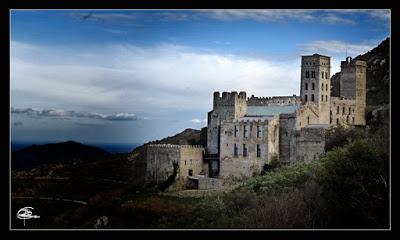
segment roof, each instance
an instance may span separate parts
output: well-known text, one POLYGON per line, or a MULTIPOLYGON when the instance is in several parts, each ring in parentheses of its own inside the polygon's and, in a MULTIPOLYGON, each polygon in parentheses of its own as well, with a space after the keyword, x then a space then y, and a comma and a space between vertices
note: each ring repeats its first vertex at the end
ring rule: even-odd
POLYGON ((247 108, 247 112, 246 116, 250 117, 251 116, 273 116, 279 113, 295 113, 299 106, 297 105, 285 105, 283 106, 248 106, 247 108))
POLYGON ((272 115, 268 116, 247 116, 235 119, 235 121, 256 121, 260 120, 261 121, 270 120, 274 118, 274 116, 272 115))
POLYGON ((331 124, 311 124, 304 127, 305 128, 328 128, 332 126, 331 124))

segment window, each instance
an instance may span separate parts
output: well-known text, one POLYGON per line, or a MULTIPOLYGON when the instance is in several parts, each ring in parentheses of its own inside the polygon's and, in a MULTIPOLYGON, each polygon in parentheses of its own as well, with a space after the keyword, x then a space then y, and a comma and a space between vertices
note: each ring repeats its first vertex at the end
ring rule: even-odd
POLYGON ((321 88, 322 92, 324 88, 324 84, 322 83, 321 88))
POLYGON ((351 114, 351 108, 349 106, 348 110, 348 114, 351 114))
POLYGON ((305 102, 309 101, 308 100, 308 95, 306 93, 305 98, 305 102))
POLYGON ((238 133, 238 126, 235 125, 234 128, 234 136, 237 137, 238 133))
POLYGON ((191 169, 188 170, 188 175, 191 176, 193 175, 193 170, 191 169))
POLYGON ((315 90, 315 83, 312 83, 312 90, 315 90))
POLYGON ((190 165, 192 165, 192 159, 190 159, 190 165))
POLYGON ((336 124, 339 124, 339 119, 337 117, 336 122, 336 124))
POLYGON ((326 91, 328 91, 328 84, 324 85, 326 86, 326 91))
POLYGON ((325 100, 324 99, 324 95, 321 95, 321 101, 325 100))
POLYGON ((234 156, 238 156, 238 148, 237 144, 234 144, 234 156))
POLYGON ((247 157, 247 148, 246 144, 243 144, 243 157, 247 157))
POLYGON ((310 77, 309 72, 310 71, 306 71, 305 73, 305 77, 308 78, 310 77))
POLYGON ((345 107, 343 105, 342 111, 342 115, 346 114, 345 113, 345 107))
POLYGON ((312 71, 311 74, 311 78, 315 78, 316 74, 315 76, 315 71, 312 71))
POLYGON ((330 124, 332 124, 332 111, 330 111, 330 124))
POLYGON ((309 126, 310 122, 309 124, 310 121, 310 117, 308 116, 307 116, 307 123, 309 126))
POLYGON ((314 94, 312 94, 311 97, 311 101, 315 102, 314 101, 314 94))
POLYGON ((339 110, 340 112, 339 107, 339 106, 337 106, 337 114, 339 114, 339 110))
POLYGON ((346 121, 348 125, 349 123, 349 116, 347 114, 346 121))
POLYGON ((186 159, 184 162, 186 166, 186 159))
POLYGON ((256 145, 257 153, 257 157, 261 157, 261 149, 260 144, 258 144, 256 145))
POLYGON ((325 79, 328 79, 328 75, 326 71, 325 74, 325 79))
POLYGON ((305 83, 305 90, 308 90, 308 83, 305 83))
POLYGON ((321 78, 324 78, 324 73, 325 72, 321 71, 321 78))
POLYGON ((257 138, 260 138, 261 134, 261 127, 259 126, 257 126, 257 138))
POLYGON ((244 132, 243 130, 243 137, 247 137, 248 136, 248 132, 247 127, 245 124, 243 127, 244 132))

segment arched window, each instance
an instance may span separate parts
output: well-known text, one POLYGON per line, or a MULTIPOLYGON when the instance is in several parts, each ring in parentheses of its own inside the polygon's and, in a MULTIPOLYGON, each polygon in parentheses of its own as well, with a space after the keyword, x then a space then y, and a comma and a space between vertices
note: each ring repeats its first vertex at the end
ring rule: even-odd
POLYGON ((305 90, 308 90, 308 83, 305 83, 305 90))
POLYGON ((339 114, 339 106, 337 106, 337 114, 339 114))
POLYGON ((351 108, 349 106, 348 111, 349 109, 348 114, 351 114, 351 108))
POLYGON ((312 94, 311 97, 311 101, 315 102, 314 101, 315 99, 314 98, 314 94, 312 94))
POLYGON ((342 111, 342 115, 346 114, 345 113, 345 107, 343 105, 342 111))
POLYGON ((322 83, 321 88, 322 92, 324 89, 324 84, 322 83))
POLYGON ((306 103, 308 100, 308 95, 306 93, 305 98, 306 103))
POLYGON ((321 95, 321 101, 325 100, 324 99, 324 95, 321 95))
POLYGON ((336 124, 339 124, 339 118, 336 119, 336 124))
POLYGON ((306 71, 305 73, 305 77, 308 78, 310 77, 309 71, 306 71))
POLYGON ((315 83, 312 83, 312 90, 315 90, 315 83))
POLYGON ((324 85, 326 86, 326 91, 328 91, 328 84, 324 85))
POLYGON ((324 73, 325 72, 321 71, 321 78, 324 78, 324 73))

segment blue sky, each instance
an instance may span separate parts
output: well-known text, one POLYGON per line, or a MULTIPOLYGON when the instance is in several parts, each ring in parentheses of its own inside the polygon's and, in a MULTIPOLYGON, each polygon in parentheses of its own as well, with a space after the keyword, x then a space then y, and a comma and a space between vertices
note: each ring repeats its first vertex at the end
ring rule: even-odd
POLYGON ((142 143, 172 135, 186 128, 200 128, 206 125, 205 119, 212 106, 212 91, 246 91, 248 95, 266 96, 299 94, 300 70, 300 55, 318 53, 331 56, 332 74, 340 70, 339 63, 347 54, 354 57, 370 50, 390 35, 390 12, 385 10, 181 10, 114 11, 62 10, 44 11, 13 10, 11 14, 11 118, 12 141, 56 141, 73 140, 85 142, 132 143, 142 143))

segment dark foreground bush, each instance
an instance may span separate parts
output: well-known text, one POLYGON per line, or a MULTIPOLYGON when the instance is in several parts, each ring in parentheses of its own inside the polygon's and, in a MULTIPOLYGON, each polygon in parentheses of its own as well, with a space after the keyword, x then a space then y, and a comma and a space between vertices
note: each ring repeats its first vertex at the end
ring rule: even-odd
POLYGON ((327 153, 325 157, 321 160, 322 166, 319 171, 318 178, 323 190, 323 196, 327 203, 330 227, 357 228, 384 228, 388 227, 389 213, 389 196, 388 173, 387 164, 375 148, 364 139, 357 139, 342 148, 337 148, 333 151, 327 153))

